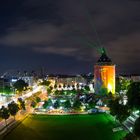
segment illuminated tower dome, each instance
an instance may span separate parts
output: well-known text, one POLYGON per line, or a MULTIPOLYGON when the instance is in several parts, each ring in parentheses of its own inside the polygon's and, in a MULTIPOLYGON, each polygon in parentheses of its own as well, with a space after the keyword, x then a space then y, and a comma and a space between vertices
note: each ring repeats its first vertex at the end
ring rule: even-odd
POLYGON ((113 94, 115 94, 115 66, 112 62, 110 58, 107 56, 105 51, 103 47, 102 50, 101 56, 97 62, 94 67, 94 83, 95 93, 98 94, 102 94, 100 95, 106 94, 110 92, 113 94))

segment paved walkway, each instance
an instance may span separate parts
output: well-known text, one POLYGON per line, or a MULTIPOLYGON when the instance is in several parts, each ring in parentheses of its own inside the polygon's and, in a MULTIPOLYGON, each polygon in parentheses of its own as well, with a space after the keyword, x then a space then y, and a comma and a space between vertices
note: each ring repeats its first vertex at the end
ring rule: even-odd
POLYGON ((0 139, 1 139, 7 134, 14 128, 19 124, 27 117, 30 116, 28 115, 30 114, 25 111, 19 111, 14 120, 14 117, 11 116, 8 120, 7 118, 7 124, 6 126, 5 120, 2 120, 0 123, 0 139))

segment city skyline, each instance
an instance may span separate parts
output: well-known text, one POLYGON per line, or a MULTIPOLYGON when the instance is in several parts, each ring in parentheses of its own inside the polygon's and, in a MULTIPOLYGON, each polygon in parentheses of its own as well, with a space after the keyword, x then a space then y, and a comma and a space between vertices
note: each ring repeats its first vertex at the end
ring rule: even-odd
POLYGON ((21 1, 15 0, 11 1, 10 0, 1 2, 0 9, 0 15, 1 19, 0 26, 0 66, 1 64, 0 74, 10 69, 23 70, 35 70, 44 67, 48 73, 71 74, 86 73, 93 72, 94 65, 100 56, 97 48, 105 47, 108 55, 116 65, 116 73, 127 74, 140 74, 140 67, 139 65, 140 61, 139 57, 140 47, 139 48, 140 42, 139 38, 140 36, 140 8, 139 10, 140 1, 136 0, 114 1, 109 0, 107 1, 91 1, 93 0, 85 1, 74 0, 68 1, 62 0, 58 1, 54 0, 55 1, 47 0, 49 1, 42 0, 41 2, 38 0, 25 0, 21 1))

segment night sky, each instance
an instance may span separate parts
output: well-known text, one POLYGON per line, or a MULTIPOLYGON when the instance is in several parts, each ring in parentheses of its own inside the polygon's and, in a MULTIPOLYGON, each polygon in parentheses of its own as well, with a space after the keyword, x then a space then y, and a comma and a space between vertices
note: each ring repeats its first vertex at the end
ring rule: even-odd
POLYGON ((100 55, 97 48, 102 46, 106 48, 108 55, 116 65, 117 73, 130 74, 140 74, 140 0, 4 0, 0 2, 0 73, 12 70, 35 70, 43 68, 49 73, 72 74, 86 73, 93 72, 93 67, 100 55))

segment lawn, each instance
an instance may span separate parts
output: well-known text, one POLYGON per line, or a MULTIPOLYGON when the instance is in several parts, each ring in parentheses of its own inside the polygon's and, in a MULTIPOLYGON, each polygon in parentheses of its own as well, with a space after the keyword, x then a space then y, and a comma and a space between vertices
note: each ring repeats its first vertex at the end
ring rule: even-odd
POLYGON ((95 115, 83 115, 53 116, 37 115, 33 115, 24 120, 23 122, 10 133, 6 136, 5 135, 4 140, 119 140, 127 133, 123 131, 112 133, 112 129, 115 125, 115 123, 111 117, 109 115, 105 114, 97 114, 95 115))

